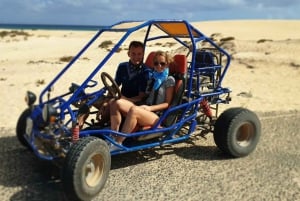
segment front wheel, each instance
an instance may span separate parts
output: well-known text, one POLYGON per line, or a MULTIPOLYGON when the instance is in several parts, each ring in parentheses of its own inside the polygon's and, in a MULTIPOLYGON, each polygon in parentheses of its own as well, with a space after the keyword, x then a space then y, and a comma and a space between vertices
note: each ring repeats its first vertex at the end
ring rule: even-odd
POLYGON ((109 149, 107 143, 101 139, 94 137, 83 137, 79 141, 72 145, 67 155, 63 166, 62 173, 62 180, 66 195, 70 200, 91 200, 101 191, 105 184, 108 177, 111 163, 111 159, 109 149))
POLYGON ((17 122, 16 129, 16 134, 17 138, 22 145, 31 150, 31 148, 24 136, 26 132, 26 130, 28 118, 30 116, 31 112, 32 111, 28 108, 21 113, 21 114, 17 122))
POLYGON ((247 109, 238 107, 236 108, 231 108, 226 110, 220 115, 215 124, 214 129, 214 140, 216 144, 221 150, 230 155, 234 157, 241 157, 249 155, 256 147, 258 143, 261 133, 261 125, 260 121, 255 113, 247 109))

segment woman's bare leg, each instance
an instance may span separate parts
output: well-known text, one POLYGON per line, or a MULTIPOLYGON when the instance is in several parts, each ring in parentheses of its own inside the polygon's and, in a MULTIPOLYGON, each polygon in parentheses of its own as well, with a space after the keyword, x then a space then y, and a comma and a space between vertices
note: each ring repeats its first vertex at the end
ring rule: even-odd
MULTIPOLYGON (((120 100, 116 100, 110 101, 110 112, 111 128, 112 130, 119 131, 119 129, 122 119, 122 114, 126 116, 129 110, 134 104, 131 102, 124 99, 118 99, 120 100)), ((115 138, 118 143, 122 143, 122 141, 126 138, 122 137, 119 136, 115 138)))
POLYGON ((122 132, 127 133, 131 133, 135 128, 137 124, 141 126, 152 126, 158 121, 159 117, 154 113, 144 109, 142 107, 136 106, 132 106, 129 111, 126 117, 124 124, 122 128, 122 132))
POLYGON ((118 108, 119 108, 117 101, 118 100, 113 100, 109 102, 110 108, 110 117, 111 125, 111 129, 117 131, 119 130, 119 127, 121 123, 121 114, 118 108))

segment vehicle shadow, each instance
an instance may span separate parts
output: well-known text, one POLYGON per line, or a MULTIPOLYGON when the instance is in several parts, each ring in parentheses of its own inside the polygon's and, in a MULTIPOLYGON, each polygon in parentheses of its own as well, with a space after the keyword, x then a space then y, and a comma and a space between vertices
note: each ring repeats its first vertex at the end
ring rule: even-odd
POLYGON ((200 146, 194 143, 197 139, 198 138, 191 138, 185 142, 187 146, 182 146, 174 148, 173 153, 179 156, 180 157, 191 160, 210 160, 208 161, 217 160, 226 160, 231 159, 233 158, 228 155, 227 155, 223 152, 215 145, 203 145, 200 146))
MULTIPOLYGON (((0 137, 0 158, 1 162, 0 171, 0 186, 7 190, 7 192, 1 192, 9 200, 25 200, 48 201, 52 200, 63 201, 67 200, 64 195, 63 190, 62 183, 60 179, 60 170, 50 162, 40 160, 29 150, 25 147, 21 145, 15 136, 0 137)), ((186 142, 180 143, 180 146, 174 145, 167 145, 146 150, 134 152, 113 156, 112 159, 111 169, 118 169, 155 160, 158 160, 165 156, 175 154, 180 157, 192 160, 222 160, 226 159, 226 156, 214 146, 187 146, 193 141, 188 141, 186 142)), ((1 133, 13 131, 4 131, 1 129, 1 133)))
POLYGON ((61 182, 58 176, 59 174, 59 170, 49 162, 39 160, 26 148, 19 143, 16 137, 9 136, 9 137, 0 137, 0 159, 1 163, 0 168, 0 175, 1 197, 0 195, 1 200, 9 200, 13 201, 18 200, 51 201, 53 200, 62 201, 66 200, 63 193, 61 182))
POLYGON ((112 156, 112 160, 111 169, 117 169, 126 167, 139 164, 144 163, 155 160, 158 160, 167 155, 172 155, 174 154, 180 157, 191 160, 222 160, 233 159, 225 154, 215 146, 200 146, 195 144, 193 140, 197 139, 190 139, 186 141, 176 145, 166 145, 162 146, 135 152, 112 156))
POLYGON ((126 167, 130 166, 144 163, 162 158, 162 155, 155 151, 155 149, 148 149, 146 150, 139 151, 135 152, 131 152, 123 154, 117 155, 112 156, 111 163, 111 169, 117 169, 126 167))

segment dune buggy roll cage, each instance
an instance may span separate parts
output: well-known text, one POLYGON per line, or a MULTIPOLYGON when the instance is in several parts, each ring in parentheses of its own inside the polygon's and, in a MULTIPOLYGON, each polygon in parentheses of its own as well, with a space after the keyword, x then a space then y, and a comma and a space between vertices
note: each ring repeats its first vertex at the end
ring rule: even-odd
MULTIPOLYGON (((227 57, 225 65, 219 80, 217 84, 216 88, 220 88, 222 81, 227 70, 230 64, 230 57, 228 53, 217 45, 208 37, 203 34, 192 26, 191 24, 184 20, 176 20, 172 21, 166 20, 151 20, 146 22, 132 21, 123 21, 110 26, 101 28, 95 35, 83 48, 62 70, 49 84, 42 92, 39 99, 40 103, 43 103, 43 96, 47 93, 45 92, 51 91, 51 88, 54 84, 72 65, 89 47, 103 32, 125 32, 124 36, 118 41, 112 49, 107 55, 99 64, 91 74, 82 84, 79 90, 72 95, 75 97, 87 86, 90 81, 94 76, 105 64, 115 52, 119 49, 121 45, 126 39, 130 34, 136 31, 148 26, 144 41, 145 47, 147 47, 147 42, 163 38, 173 38, 185 47, 190 49, 192 56, 190 63, 189 69, 189 77, 193 77, 193 73, 195 70, 196 53, 197 51, 196 43, 200 41, 206 41, 210 43, 219 52, 227 57), (149 34, 153 25, 163 31, 167 35, 155 36, 157 37, 148 38, 149 34), (181 39, 184 38, 191 38, 190 44, 188 44, 181 39)), ((186 96, 190 99, 193 95, 192 90, 192 79, 190 79, 187 86, 187 92, 186 96)), ((212 66, 204 68, 197 71, 212 69, 214 70, 223 66, 212 66)))
MULTIPOLYGON (((88 97, 92 97, 87 104, 90 105, 97 99, 105 94, 106 90, 105 87, 91 94, 85 94, 85 88, 97 85, 92 79, 101 69, 129 36, 133 33, 143 28, 146 28, 144 43, 147 51, 147 42, 159 39, 168 38, 172 38, 190 51, 185 55, 191 59, 188 62, 188 69, 186 77, 187 80, 181 104, 175 106, 168 109, 161 115, 160 119, 151 129, 134 132, 129 135, 116 131, 111 130, 106 128, 102 129, 92 129, 80 131, 80 137, 91 136, 99 136, 112 143, 116 144, 114 140, 109 136, 112 134, 122 136, 129 138, 136 138, 143 135, 147 135, 155 133, 165 133, 164 137, 157 141, 132 146, 120 145, 120 150, 111 152, 112 155, 122 152, 127 152, 156 146, 167 143, 174 143, 186 140, 199 124, 197 120, 199 113, 205 113, 199 104, 204 99, 209 103, 208 108, 215 109, 217 117, 218 103, 228 103, 230 90, 221 86, 224 77, 228 69, 230 62, 230 58, 229 54, 210 39, 185 20, 151 20, 146 22, 138 21, 125 21, 106 27, 101 28, 82 49, 61 71, 45 88, 41 93, 39 97, 39 105, 41 110, 45 104, 53 104, 60 112, 60 119, 64 124, 66 128, 70 127, 70 123, 76 122, 78 110, 71 107, 73 103, 88 97), (54 98, 50 98, 50 93, 53 86, 57 81, 73 64, 94 42, 103 32, 125 32, 121 38, 113 47, 85 80, 82 84, 78 86, 75 90, 54 98), (168 116, 168 115, 176 113, 177 117, 175 122, 167 127, 159 127, 168 116), (197 44, 203 41, 210 44, 210 48, 198 48, 197 44), (152 29, 159 29, 163 34, 155 36, 150 36, 152 29), (66 115, 70 115, 70 119, 65 122, 66 115), (208 82, 204 82, 204 77, 208 76, 208 82), (182 128, 186 128, 186 131, 180 132, 182 128), (63 98, 69 95, 67 101, 63 98), (228 95, 223 98, 224 93, 228 95), (223 61, 225 61, 225 65, 222 65, 223 61), (45 99, 46 93, 48 98, 45 99)), ((52 159, 52 156, 43 156, 38 153, 43 159, 52 159)), ((46 135, 40 133, 41 137, 46 137, 46 135)), ((67 135, 72 135, 72 133, 67 131, 67 135)), ((211 125, 207 129, 211 131, 211 125)))

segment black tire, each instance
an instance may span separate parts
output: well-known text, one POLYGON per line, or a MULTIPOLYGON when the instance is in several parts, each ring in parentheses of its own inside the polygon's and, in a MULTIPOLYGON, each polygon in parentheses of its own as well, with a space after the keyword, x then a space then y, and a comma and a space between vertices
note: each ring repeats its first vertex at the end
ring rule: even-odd
POLYGON ((26 127, 27 117, 29 117, 31 113, 31 110, 28 108, 21 113, 21 114, 17 122, 16 129, 16 134, 17 138, 21 144, 25 147, 30 149, 31 150, 32 150, 30 146, 24 136, 24 135, 26 131, 26 127))
POLYGON ((71 200, 91 200, 101 191, 105 184, 108 177, 111 164, 111 159, 110 155, 109 148, 106 142, 101 139, 94 137, 85 137, 80 139, 77 143, 73 144, 68 153, 64 162, 62 170, 62 181, 66 196, 71 200))
POLYGON ((215 124, 214 129, 214 140, 219 149, 220 149, 227 154, 234 157, 243 157, 249 155, 256 147, 258 143, 261 133, 261 125, 260 121, 255 113, 247 109, 238 107, 236 108, 231 108, 226 110, 220 115, 215 124))

